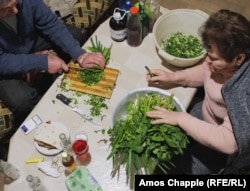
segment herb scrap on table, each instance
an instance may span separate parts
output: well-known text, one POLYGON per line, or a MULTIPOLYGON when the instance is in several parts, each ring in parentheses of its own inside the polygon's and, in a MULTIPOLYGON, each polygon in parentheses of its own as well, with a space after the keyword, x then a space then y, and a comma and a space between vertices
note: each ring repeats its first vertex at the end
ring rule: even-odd
POLYGON ((100 118, 103 119, 104 115, 102 115, 102 109, 108 109, 108 106, 106 102, 105 104, 106 99, 105 98, 94 95, 89 95, 90 98, 89 99, 84 101, 84 103, 89 104, 91 106, 90 111, 91 116, 96 117, 94 116, 98 117, 102 117, 100 118))

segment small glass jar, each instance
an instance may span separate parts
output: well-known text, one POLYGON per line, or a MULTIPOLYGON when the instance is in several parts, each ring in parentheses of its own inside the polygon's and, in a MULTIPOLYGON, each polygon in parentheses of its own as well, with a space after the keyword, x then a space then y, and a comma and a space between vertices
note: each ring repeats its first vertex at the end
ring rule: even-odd
POLYGON ((73 156, 74 154, 74 152, 72 150, 70 139, 69 137, 68 139, 65 133, 60 133, 59 136, 60 141, 61 141, 60 143, 62 147, 63 151, 67 152, 68 154, 73 156))
POLYGON ((30 175, 29 174, 26 178, 26 179, 28 183, 30 188, 34 191, 45 191, 47 190, 41 181, 39 177, 30 175))
POLYGON ((65 168, 65 172, 68 174, 72 173, 75 169, 76 171, 77 165, 76 167, 75 161, 73 157, 74 156, 72 156, 65 152, 62 152, 61 157, 62 155, 62 163, 65 168))

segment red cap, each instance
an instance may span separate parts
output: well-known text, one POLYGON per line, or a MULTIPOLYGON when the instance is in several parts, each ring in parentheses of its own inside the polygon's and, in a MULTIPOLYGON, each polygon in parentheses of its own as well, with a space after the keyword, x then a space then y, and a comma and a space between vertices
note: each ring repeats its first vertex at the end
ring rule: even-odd
POLYGON ((137 14, 139 10, 138 9, 138 8, 134 6, 130 8, 130 13, 133 14, 137 14))

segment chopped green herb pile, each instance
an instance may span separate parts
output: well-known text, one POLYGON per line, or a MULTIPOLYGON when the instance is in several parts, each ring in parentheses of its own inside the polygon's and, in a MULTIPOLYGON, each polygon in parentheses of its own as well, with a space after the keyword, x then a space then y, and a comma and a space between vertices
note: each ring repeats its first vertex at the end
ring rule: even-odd
POLYGON ((90 99, 86 100, 85 99, 85 103, 90 105, 91 106, 90 111, 91 116, 96 117, 94 116, 101 117, 103 118, 105 116, 103 116, 101 111, 103 110, 101 109, 108 109, 108 107, 106 103, 105 102, 105 98, 93 95, 90 95, 90 99))
POLYGON ((95 85, 102 79, 104 75, 104 71, 102 70, 93 70, 95 69, 91 70, 91 69, 89 70, 83 70, 79 71, 78 76, 79 79, 87 85, 90 86, 95 85))
POLYGON ((141 168, 142 170, 143 168, 146 174, 152 174, 156 164, 167 174, 167 170, 173 165, 171 160, 174 155, 182 154, 186 146, 189 141, 185 133, 178 127, 166 124, 153 125, 150 123, 151 119, 146 116, 146 112, 152 110, 152 106, 160 106, 172 111, 176 110, 173 100, 173 94, 169 97, 165 97, 152 93, 148 93, 143 97, 139 97, 139 95, 135 101, 130 101, 127 108, 126 119, 116 119, 116 122, 114 126, 108 130, 108 133, 111 138, 111 151, 108 157, 113 159, 113 174, 119 171, 120 166, 125 165, 126 173, 129 178, 135 174, 142 174, 141 168))
POLYGON ((202 46, 201 41, 196 37, 192 35, 188 35, 180 32, 178 32, 170 35, 167 39, 163 40, 162 41, 162 47, 164 51, 165 51, 171 55, 181 58, 193 58, 201 55, 202 53, 203 55, 204 50, 202 46))
MULTIPOLYGON (((95 85, 102 79, 104 75, 104 71, 99 69, 100 68, 92 68, 94 69, 84 70, 79 70, 78 77, 81 81, 90 86, 95 85)), ((105 64, 107 65, 110 61, 111 48, 112 44, 109 48, 103 46, 101 42, 97 39, 97 36, 95 36, 95 42, 91 37, 90 42, 91 40, 91 46, 87 49, 93 52, 98 52, 102 53, 105 59, 105 64)))

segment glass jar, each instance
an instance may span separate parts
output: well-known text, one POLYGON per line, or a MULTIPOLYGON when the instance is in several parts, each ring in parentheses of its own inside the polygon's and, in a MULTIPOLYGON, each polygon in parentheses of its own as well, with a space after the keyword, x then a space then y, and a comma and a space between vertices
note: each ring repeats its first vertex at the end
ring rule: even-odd
POLYGON ((34 191, 45 191, 47 190, 43 184, 42 183, 39 177, 30 175, 29 174, 26 178, 26 179, 28 183, 30 188, 34 191))
POLYGON ((65 168, 65 172, 68 174, 72 173, 75 169, 76 170, 77 167, 76 166, 75 161, 73 157, 74 156, 72 156, 65 152, 62 152, 61 157, 62 155, 62 163, 65 168))

